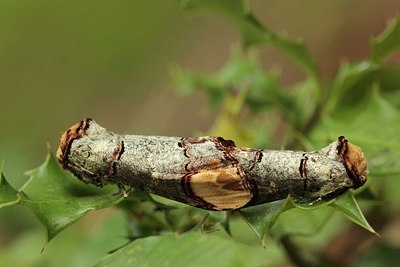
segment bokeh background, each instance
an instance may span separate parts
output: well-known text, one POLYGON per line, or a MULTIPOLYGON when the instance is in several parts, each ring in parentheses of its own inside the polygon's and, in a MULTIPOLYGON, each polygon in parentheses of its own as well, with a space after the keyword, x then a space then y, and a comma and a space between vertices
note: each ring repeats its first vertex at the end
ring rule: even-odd
MULTIPOLYGON (((19 187, 27 180, 22 173, 42 163, 48 150, 55 151, 62 132, 84 117, 91 117, 109 129, 121 133, 187 136, 194 132, 208 130, 216 113, 207 110, 206 98, 199 91, 185 98, 176 93, 169 78, 169 71, 176 65, 203 72, 212 72, 220 68, 228 58, 231 50, 239 42, 239 35, 227 20, 209 13, 181 11, 178 0, 114 1, 56 1, 44 0, 30 1, 0 0, 0 159, 5 175, 13 186, 19 187)), ((369 40, 383 31, 389 19, 399 13, 400 5, 398 1, 346 0, 298 0, 251 0, 249 5, 258 18, 273 31, 304 39, 313 55, 319 63, 324 78, 328 79, 333 76, 341 62, 366 58, 369 53, 369 40)), ((2 209, 0 217, 0 250, 6 251, 6 246, 20 244, 33 245, 40 251, 43 240, 41 227, 34 223, 31 242, 16 239, 25 226, 14 229, 6 228, 7 222, 18 217, 18 212, 2 209)), ((288 85, 300 80, 303 74, 276 50, 268 48, 262 51, 263 64, 267 67, 272 66, 281 70, 281 84, 288 85)), ((90 227, 93 221, 83 219, 80 225, 90 227)), ((116 214, 117 222, 123 224, 120 214, 116 214)), ((96 220, 104 216, 97 213, 96 220)), ((79 231, 78 227, 68 231, 79 231)), ((65 235, 59 238, 69 238, 65 235)))

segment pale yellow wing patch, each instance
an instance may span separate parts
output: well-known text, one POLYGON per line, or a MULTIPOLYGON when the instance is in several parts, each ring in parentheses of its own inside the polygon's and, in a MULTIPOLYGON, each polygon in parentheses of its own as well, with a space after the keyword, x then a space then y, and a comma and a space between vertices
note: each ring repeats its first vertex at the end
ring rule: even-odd
POLYGON ((242 207, 248 203, 252 198, 252 194, 244 185, 243 179, 237 172, 237 168, 232 167, 222 169, 202 171, 191 176, 190 181, 190 185, 194 195, 215 206, 215 208, 220 210, 231 209, 237 209, 242 207))

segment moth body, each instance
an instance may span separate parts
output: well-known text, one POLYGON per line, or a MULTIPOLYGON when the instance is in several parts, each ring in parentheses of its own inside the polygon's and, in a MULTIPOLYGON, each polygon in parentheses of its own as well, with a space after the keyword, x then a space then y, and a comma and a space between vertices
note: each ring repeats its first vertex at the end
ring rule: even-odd
POLYGON ((366 182, 367 167, 365 159, 360 148, 351 144, 342 137, 321 150, 310 152, 278 151, 235 147, 234 142, 220 137, 192 137, 188 138, 132 135, 118 135, 108 131, 89 118, 84 120, 68 129, 62 136, 57 156, 62 165, 83 181, 100 186, 110 183, 129 186, 197 207, 213 210, 232 210, 286 198, 289 194, 297 202, 313 203, 318 200, 334 198, 350 188, 357 188, 366 182))

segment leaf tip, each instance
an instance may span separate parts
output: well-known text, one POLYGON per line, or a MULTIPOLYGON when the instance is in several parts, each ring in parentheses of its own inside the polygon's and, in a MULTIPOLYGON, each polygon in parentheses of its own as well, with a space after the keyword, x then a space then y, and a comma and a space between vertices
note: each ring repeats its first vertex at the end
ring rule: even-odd
POLYGON ((351 190, 349 190, 345 193, 334 202, 334 206, 344 215, 350 220, 370 232, 378 236, 380 236, 379 235, 368 222, 362 212, 357 203, 351 190))

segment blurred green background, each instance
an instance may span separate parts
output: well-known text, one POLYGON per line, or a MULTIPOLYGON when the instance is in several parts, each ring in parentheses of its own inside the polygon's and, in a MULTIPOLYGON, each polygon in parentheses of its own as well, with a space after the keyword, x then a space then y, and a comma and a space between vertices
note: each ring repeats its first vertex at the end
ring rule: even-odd
MULTIPOLYGON (((209 73, 220 68, 228 58, 233 45, 239 41, 239 36, 230 23, 220 17, 207 13, 192 13, 181 10, 177 0, 159 1, 56 1, 44 0, 30 1, 0 0, 0 156, 5 174, 12 185, 18 188, 26 181, 23 171, 31 169, 42 163, 48 150, 46 142, 55 152, 61 132, 84 117, 91 117, 109 129, 119 133, 152 134, 186 136, 198 131, 207 131, 215 114, 205 108, 207 104, 205 96, 197 92, 185 98, 176 95, 169 79, 169 70, 175 65, 209 73)), ((273 31, 304 39, 321 67, 321 72, 326 79, 332 77, 341 62, 347 59, 354 60, 366 58, 369 53, 369 39, 383 31, 388 20, 400 11, 400 2, 390 1, 355 0, 303 1, 278 0, 268 1, 249 1, 252 9, 258 18, 273 31)), ((11 264, 17 264, 19 260, 37 263, 44 239, 39 223, 27 221, 24 209, 0 209, 0 259, 9 259, 11 264), (25 258, 16 260, 22 251, 29 251, 25 258), (23 222, 11 228, 12 222, 19 219, 23 222), (30 235, 18 235, 23 231, 30 231, 30 235)), ((106 232, 122 237, 124 233, 124 220, 119 211, 107 210, 89 216, 56 238, 44 253, 52 256, 51 250, 71 239, 71 248, 80 243, 82 256, 86 242, 97 243, 96 239, 109 240, 107 236, 90 237, 90 241, 74 240, 68 233, 87 233, 80 237, 84 240, 98 220, 103 223, 97 228, 112 227, 117 233, 106 232), (104 219, 107 213, 112 213, 115 219, 104 219)), ((281 69, 281 84, 292 84, 304 76, 287 58, 270 47, 261 51, 264 66, 281 69)), ((123 242, 112 239, 99 251, 99 255, 123 242)), ((81 261, 76 249, 74 255, 81 261)), ((46 265, 52 262, 49 256, 46 265)), ((69 253, 69 261, 74 250, 69 253)))
MULTIPOLYGON (((182 11, 177 0, 161 1, 23 1, 1 0, 0 5, 0 110, 0 156, 6 174, 14 185, 19 186, 24 179, 23 172, 36 166, 42 162, 47 151, 46 142, 55 151, 61 133, 74 123, 87 116, 93 118, 106 127, 116 132, 146 134, 189 135, 198 130, 208 130, 212 114, 205 112, 206 100, 201 93, 185 98, 180 97, 174 92, 169 79, 169 69, 176 64, 195 70, 212 72, 220 68, 228 58, 232 45, 239 41, 239 37, 232 25, 222 18, 208 13, 193 13, 182 11)), ((331 77, 343 59, 363 59, 369 54, 369 39, 383 31, 389 18, 393 17, 400 9, 400 3, 395 1, 285 1, 250 1, 250 6, 261 21, 274 31, 305 39, 313 55, 320 64, 324 77, 331 77)), ((297 82, 303 74, 284 56, 271 49, 266 49, 263 59, 266 66, 275 66, 282 70, 282 84, 297 82)))

